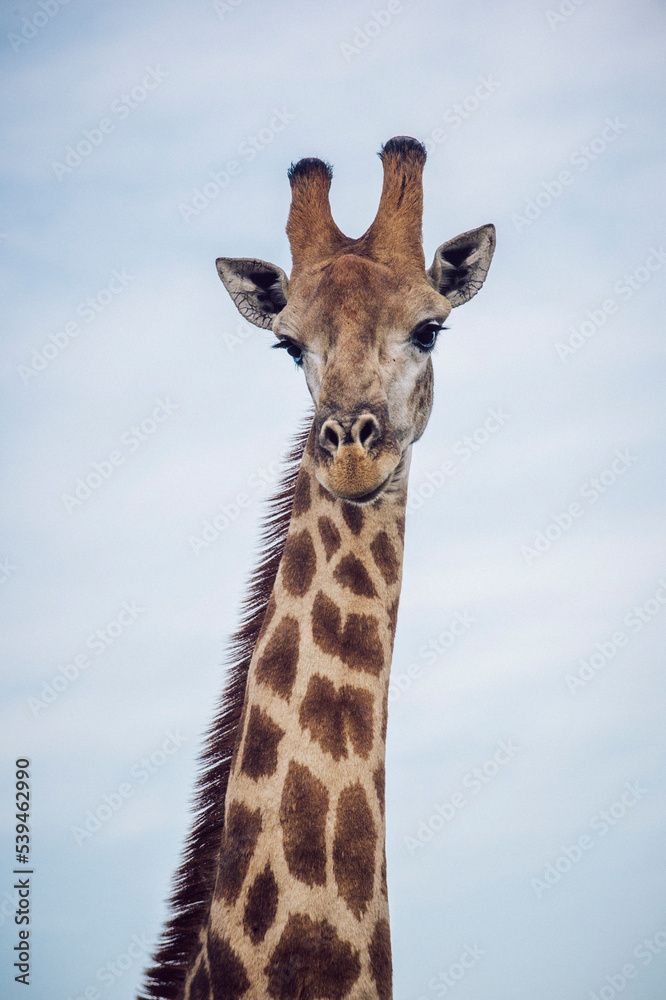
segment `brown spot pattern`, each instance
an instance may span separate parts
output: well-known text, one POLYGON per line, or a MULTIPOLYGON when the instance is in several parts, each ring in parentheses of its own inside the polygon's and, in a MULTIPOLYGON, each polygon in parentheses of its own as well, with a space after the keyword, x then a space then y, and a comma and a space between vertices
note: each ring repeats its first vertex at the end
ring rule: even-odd
POLYGON ((282 828, 284 853, 289 870, 294 877, 309 885, 324 885, 326 881, 326 860, 325 827, 330 797, 325 787, 307 767, 291 760, 283 790, 279 817, 282 828))
POLYGON ((286 542, 281 563, 282 582, 286 589, 291 595, 302 597, 307 593, 311 585, 316 569, 316 555, 314 545, 310 533, 306 528, 300 532, 290 533, 286 542))
POLYGON ((382 760, 373 773, 373 780, 379 804, 382 817, 384 816, 385 806, 385 766, 382 760))
POLYGON ((364 671, 378 676, 384 665, 384 654, 379 635, 378 620, 374 615, 350 614, 347 619, 343 630, 341 626, 341 613, 336 604, 320 590, 315 599, 311 615, 313 640, 324 652, 338 657, 352 669, 364 671))
POLYGON ((345 788, 341 793, 338 801, 333 848, 333 869, 339 893, 355 917, 360 920, 367 908, 373 892, 377 835, 371 811, 363 787, 358 783, 345 788))
POLYGON ((294 517, 300 516, 308 511, 311 505, 311 497, 310 478, 306 471, 301 468, 296 483, 295 487, 292 511, 294 517))
POLYGON ((330 753, 335 761, 348 756, 347 739, 351 741, 354 751, 366 760, 372 747, 373 735, 373 697, 368 691, 349 685, 342 686, 338 692, 330 679, 315 674, 310 680, 300 709, 299 718, 302 727, 309 730, 312 738, 318 742, 324 751, 330 753))
POLYGON ((394 547, 385 531, 380 531, 375 537, 370 547, 373 558, 382 576, 387 584, 392 584, 396 582, 399 576, 398 572, 399 564, 398 557, 394 547))
POLYGON ((327 563, 339 548, 341 544, 341 536, 334 522, 328 516, 321 516, 318 520, 318 524, 320 536, 325 549, 327 563))
POLYGON ((325 499, 332 504, 336 503, 336 498, 324 487, 318 482, 318 494, 320 498, 325 499))
POLYGON ((270 865, 268 863, 262 873, 258 874, 249 890, 244 912, 243 927, 254 945, 263 941, 266 933, 274 922, 277 909, 278 897, 278 887, 270 865))
POLYGON ((365 517, 363 509, 359 506, 343 502, 342 505, 342 512, 344 520, 351 532, 355 535, 359 535, 362 529, 364 523, 365 517))
POLYGON ((206 968, 202 957, 198 968, 190 983, 189 990, 189 1000, 209 1000, 210 994, 210 984, 206 968))
POLYGON ((314 921, 306 914, 291 914, 280 939, 264 971, 268 978, 268 994, 277 1000, 343 1000, 360 975, 361 967, 358 951, 339 937, 335 929, 327 920, 314 921))
POLYGON ((226 827, 219 858, 215 896, 223 898, 228 904, 234 904, 239 896, 262 826, 260 809, 253 811, 241 802, 234 802, 230 805, 226 827))
POLYGON ((392 993, 392 966, 389 923, 384 919, 380 919, 376 923, 370 943, 369 948, 370 966, 373 979, 377 988, 379 1000, 390 1000, 392 993))
POLYGON ((365 566, 357 557, 350 553, 341 559, 333 573, 334 578, 341 586, 350 589, 356 596, 377 597, 377 592, 365 566))
POLYGON ((251 987, 244 965, 234 951, 227 939, 208 932, 208 958, 211 975, 212 991, 213 1000, 237 1000, 251 987))
POLYGON ((273 774, 277 766, 278 755, 277 751, 279 743, 286 733, 270 716, 255 705, 251 707, 245 738, 241 770, 255 780, 273 774))
POLYGON ((392 637, 394 640, 397 623, 399 600, 397 597, 396 600, 392 603, 388 609, 388 626, 392 637))
POLYGON ((405 533, 405 514, 399 516, 396 520, 396 529, 401 540, 404 545, 405 533))
POLYGON ((297 619, 287 614, 280 622, 268 642, 264 651, 257 662, 256 675, 258 681, 269 686, 280 697, 289 700, 295 678, 299 654, 300 631, 297 619))

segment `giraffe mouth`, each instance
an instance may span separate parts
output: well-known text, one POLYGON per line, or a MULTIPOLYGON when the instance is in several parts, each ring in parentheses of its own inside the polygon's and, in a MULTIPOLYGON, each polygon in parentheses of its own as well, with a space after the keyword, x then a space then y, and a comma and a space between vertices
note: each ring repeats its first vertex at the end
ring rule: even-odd
POLYGON ((379 486, 364 495, 352 497, 340 497, 346 501, 346 502, 358 505, 367 505, 379 497, 379 495, 383 493, 389 485, 393 477, 394 473, 392 472, 379 486))
POLYGON ((363 496, 352 498, 344 498, 347 502, 359 505, 365 505, 371 503, 381 495, 394 492, 399 491, 405 469, 408 464, 408 456, 403 452, 397 464, 382 483, 377 487, 363 496))
POLYGON ((386 489, 389 485, 395 474, 395 469, 390 472, 388 476, 375 487, 368 491, 363 493, 351 492, 345 489, 342 484, 333 484, 328 477, 324 478, 319 469, 315 469, 315 473, 316 477, 321 486, 334 497, 351 504, 363 506, 369 504, 380 496, 386 489))
POLYGON ((329 481, 325 481, 317 468, 315 471, 316 478, 323 487, 336 498, 353 505, 364 506, 373 502, 383 494, 393 492, 401 481, 401 475, 405 467, 405 457, 403 454, 395 467, 389 473, 382 482, 368 492, 361 494, 350 494, 341 489, 335 489, 329 481))
POLYGON ((365 506, 371 503, 381 495, 389 481, 387 480, 374 490, 361 496, 346 496, 343 494, 337 493, 329 489, 334 497, 352 505, 365 506))

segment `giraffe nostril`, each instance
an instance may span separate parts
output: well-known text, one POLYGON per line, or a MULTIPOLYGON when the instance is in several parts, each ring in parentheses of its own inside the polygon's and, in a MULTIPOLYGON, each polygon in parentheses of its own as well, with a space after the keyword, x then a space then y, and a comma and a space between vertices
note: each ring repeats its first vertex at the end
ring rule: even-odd
POLYGON ((372 444, 380 437, 381 433, 380 425, 375 417, 369 413, 360 416, 354 424, 351 430, 352 439, 360 444, 364 451, 367 452, 372 444))
POLYGON ((343 417, 340 420, 330 417, 322 424, 319 436, 319 445, 336 459, 340 450, 345 445, 353 444, 359 446, 365 454, 370 448, 381 436, 382 432, 379 422, 372 413, 365 413, 356 418, 343 417))
POLYGON ((360 430, 359 435, 359 440, 362 445, 365 445, 369 440, 373 433, 374 428, 372 423, 369 421, 364 423, 360 430))
POLYGON ((333 448, 337 449, 339 446, 339 439, 338 435, 332 426, 328 425, 325 429, 325 439, 333 448))
POLYGON ((344 439, 344 430, 336 420, 329 418, 322 425, 319 435, 319 442, 321 447, 335 457, 344 439))

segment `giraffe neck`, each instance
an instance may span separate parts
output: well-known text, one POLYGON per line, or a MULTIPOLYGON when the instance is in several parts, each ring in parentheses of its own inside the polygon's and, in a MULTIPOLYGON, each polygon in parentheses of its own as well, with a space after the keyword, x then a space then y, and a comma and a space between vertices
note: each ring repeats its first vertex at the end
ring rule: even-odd
POLYGON ((315 481, 311 432, 300 467, 285 548, 249 668, 244 705, 225 802, 225 830, 208 920, 200 935, 201 949, 189 971, 183 996, 187 1000, 329 997, 388 1000, 391 996, 391 965, 385 859, 384 772, 388 682, 401 578, 406 480, 376 503, 361 508, 335 499, 315 481))

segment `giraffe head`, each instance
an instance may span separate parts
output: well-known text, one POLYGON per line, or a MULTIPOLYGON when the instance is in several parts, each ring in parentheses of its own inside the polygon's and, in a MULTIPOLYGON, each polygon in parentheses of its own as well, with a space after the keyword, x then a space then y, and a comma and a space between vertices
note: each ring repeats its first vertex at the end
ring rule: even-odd
POLYGON ((421 242, 422 202, 422 173, 426 155, 424 147, 415 139, 400 136, 387 142, 380 154, 385 174, 378 212, 370 228, 358 239, 347 238, 333 222, 328 196, 333 171, 319 159, 302 159, 289 170, 292 198, 287 228, 294 262, 290 278, 278 266, 256 259, 219 258, 218 273, 242 315, 256 325, 270 330, 302 369, 315 405, 315 468, 318 481, 333 494, 353 503, 368 503, 402 475, 411 444, 422 435, 431 412, 433 391, 432 349, 451 309, 469 300, 480 289, 489 267, 495 244, 495 228, 489 224, 440 245, 427 272, 421 242))

